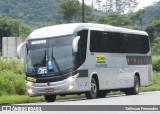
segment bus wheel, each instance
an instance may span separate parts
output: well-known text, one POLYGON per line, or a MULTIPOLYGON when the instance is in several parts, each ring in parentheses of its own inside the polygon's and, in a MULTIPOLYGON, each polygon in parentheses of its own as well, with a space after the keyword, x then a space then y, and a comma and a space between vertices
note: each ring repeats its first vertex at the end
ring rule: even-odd
POLYGON ((97 96, 97 98, 104 98, 106 96, 107 92, 105 91, 98 91, 97 96))
POLYGON ((97 97, 97 92, 98 88, 97 90, 97 84, 94 78, 92 78, 91 81, 91 87, 90 91, 85 93, 86 94, 86 98, 89 99, 93 99, 97 97))
POLYGON ((133 88, 129 88, 125 90, 125 94, 128 95, 137 95, 139 92, 140 82, 138 77, 136 75, 134 78, 134 87, 133 88))
POLYGON ((44 95, 45 100, 48 102, 54 102, 56 99, 56 95, 44 95))

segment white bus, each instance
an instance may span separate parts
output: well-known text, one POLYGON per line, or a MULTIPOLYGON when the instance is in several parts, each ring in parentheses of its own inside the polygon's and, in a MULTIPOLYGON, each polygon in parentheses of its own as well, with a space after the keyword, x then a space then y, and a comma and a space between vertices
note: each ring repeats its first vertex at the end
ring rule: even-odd
POLYGON ((32 32, 28 37, 27 42, 20 44, 17 48, 17 53, 19 58, 24 57, 25 64, 26 80, 26 85, 29 96, 35 96, 44 95, 46 101, 50 102, 54 102, 56 99, 56 95, 79 94, 84 93, 88 99, 92 99, 100 97, 105 97, 108 92, 115 90, 119 90, 123 92, 127 95, 135 95, 139 93, 139 86, 148 86, 152 84, 152 72, 151 55, 149 39, 147 33, 142 31, 128 29, 107 25, 87 23, 75 23, 73 24, 65 24, 46 27, 38 29, 32 32))

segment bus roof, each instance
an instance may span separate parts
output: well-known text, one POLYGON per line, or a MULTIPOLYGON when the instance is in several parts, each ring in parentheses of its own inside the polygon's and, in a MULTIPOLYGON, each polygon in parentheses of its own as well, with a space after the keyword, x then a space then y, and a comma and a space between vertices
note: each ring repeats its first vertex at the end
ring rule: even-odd
POLYGON ((117 27, 109 25, 101 24, 85 23, 72 23, 70 24, 63 24, 51 26, 41 28, 34 31, 28 36, 28 39, 38 39, 52 37, 56 37, 61 36, 68 35, 76 33, 76 32, 84 29, 95 30, 105 31, 116 32, 132 34, 149 35, 146 32, 137 30, 133 30, 120 27, 117 27))

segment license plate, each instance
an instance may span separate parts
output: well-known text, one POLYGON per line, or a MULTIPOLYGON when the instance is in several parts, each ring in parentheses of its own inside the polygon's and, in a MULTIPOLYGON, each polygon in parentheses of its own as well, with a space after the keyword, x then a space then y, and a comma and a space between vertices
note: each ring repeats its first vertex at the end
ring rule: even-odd
POLYGON ((52 88, 47 88, 46 87, 45 92, 49 93, 50 92, 54 92, 54 89, 52 88))

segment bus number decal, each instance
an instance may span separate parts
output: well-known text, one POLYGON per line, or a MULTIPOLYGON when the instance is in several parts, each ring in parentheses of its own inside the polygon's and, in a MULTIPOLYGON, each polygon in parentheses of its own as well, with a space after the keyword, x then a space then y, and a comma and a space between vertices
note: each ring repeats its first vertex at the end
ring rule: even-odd
POLYGON ((39 68, 37 72, 37 74, 43 74, 48 73, 47 70, 47 68, 39 68))

